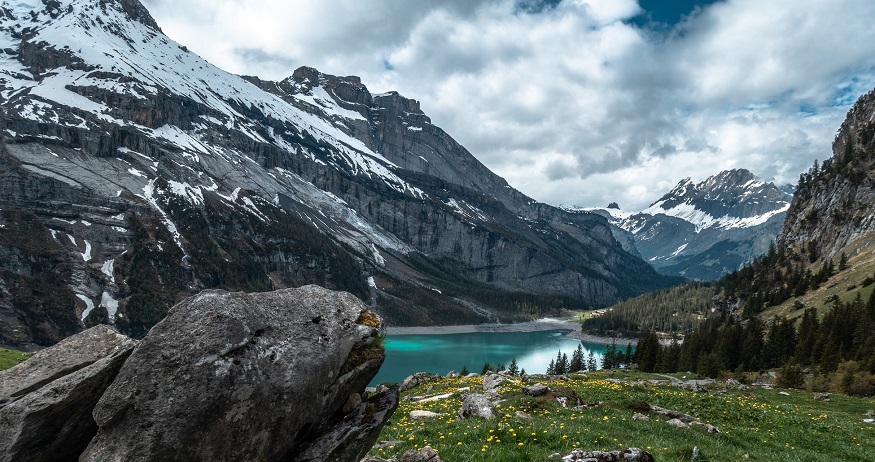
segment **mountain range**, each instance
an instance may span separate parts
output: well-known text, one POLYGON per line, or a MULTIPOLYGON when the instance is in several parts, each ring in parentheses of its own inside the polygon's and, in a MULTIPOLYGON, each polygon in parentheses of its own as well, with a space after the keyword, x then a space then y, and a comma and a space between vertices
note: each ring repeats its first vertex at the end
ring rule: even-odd
POLYGON ((682 180, 670 191, 641 212, 624 212, 615 202, 606 208, 589 209, 566 207, 569 211, 596 213, 607 218, 611 224, 614 235, 627 251, 639 255, 664 274, 676 275, 698 280, 715 280, 766 252, 781 230, 792 198, 793 186, 780 187, 771 182, 765 182, 746 169, 735 169, 721 172, 697 184, 689 178, 682 180))
POLYGON ((679 281, 662 275, 619 245, 606 218, 590 213, 574 213, 537 202, 508 185, 429 119, 416 101, 392 92, 373 95, 357 77, 331 76, 305 66, 278 83, 224 72, 166 36, 138 0, 23 0, 3 3, 0 13, 0 230, 0 343, 10 345, 51 344, 87 326, 105 322, 114 323, 127 335, 142 336, 174 303, 205 288, 256 291, 315 283, 353 293, 375 307, 390 325, 418 325, 477 322, 538 316, 544 306, 598 307, 679 281))

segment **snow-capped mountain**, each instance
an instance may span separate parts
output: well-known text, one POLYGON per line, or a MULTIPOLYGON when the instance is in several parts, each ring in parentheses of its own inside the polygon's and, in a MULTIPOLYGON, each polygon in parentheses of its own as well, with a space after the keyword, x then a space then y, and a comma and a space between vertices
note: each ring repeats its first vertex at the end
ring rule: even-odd
POLYGON ((417 102, 394 93, 372 94, 357 77, 333 77, 305 67, 279 83, 225 73, 166 36, 138 0, 15 0, 0 5, 0 132, 0 344, 51 343, 94 322, 113 322, 128 333, 142 333, 163 316, 169 305, 204 288, 259 290, 314 283, 349 291, 373 303, 391 324, 465 323, 518 316, 521 306, 602 305, 674 282, 620 248, 604 218, 591 214, 573 214, 529 199, 492 173, 423 113, 417 102))
POLYGON ((747 170, 735 169, 717 174, 697 184, 687 178, 643 211, 635 213, 622 211, 617 205, 603 209, 570 209, 594 212, 607 217, 613 226, 615 237, 631 252, 636 252, 661 272, 704 280, 716 279, 766 251, 780 231, 792 198, 792 191, 763 181, 747 170))

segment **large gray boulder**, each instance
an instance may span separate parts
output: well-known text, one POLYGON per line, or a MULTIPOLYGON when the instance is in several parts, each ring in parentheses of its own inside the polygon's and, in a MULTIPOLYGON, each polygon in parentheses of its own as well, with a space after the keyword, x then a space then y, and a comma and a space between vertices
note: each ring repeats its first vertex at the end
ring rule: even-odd
MULTIPOLYGON (((119 461, 293 460, 322 437, 336 429, 344 416, 342 411, 353 393, 362 393, 385 357, 378 339, 381 322, 354 296, 313 286, 254 294, 205 291, 174 306, 166 318, 150 331, 124 365, 114 383, 101 398, 93 414, 100 429, 79 461, 119 461)), ((372 431, 353 442, 355 448, 329 448, 332 460, 358 460, 372 445, 377 435, 372 431)), ((357 406, 350 415, 382 413, 380 427, 397 404, 397 398, 375 399, 357 406)))
POLYGON ((469 394, 464 397, 463 403, 458 412, 459 418, 462 419, 467 419, 475 416, 485 419, 494 419, 497 415, 497 410, 494 403, 490 401, 488 395, 478 394, 469 394))
POLYGON ((0 373, 0 461, 75 460, 97 432, 97 425, 92 417, 92 411, 100 398, 117 374, 137 342, 107 326, 99 325, 63 340, 55 346, 38 352, 28 360, 0 373))

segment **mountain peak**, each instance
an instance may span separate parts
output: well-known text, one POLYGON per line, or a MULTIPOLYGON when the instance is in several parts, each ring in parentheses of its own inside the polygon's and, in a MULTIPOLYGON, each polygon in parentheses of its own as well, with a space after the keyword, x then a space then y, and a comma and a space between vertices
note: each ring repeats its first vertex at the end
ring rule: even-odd
POLYGON ((766 183, 747 169, 733 169, 720 172, 695 185, 689 177, 680 181, 678 185, 643 212, 653 214, 661 213, 687 219, 704 227, 709 226, 712 221, 718 221, 723 217, 730 219, 770 214, 785 210, 789 205, 791 195, 770 182, 766 183), (701 216, 697 219, 693 219, 694 215, 701 216))
POLYGON ((101 5, 105 5, 115 3, 126 14, 128 18, 144 25, 157 31, 161 31, 159 26, 144 5, 138 0, 99 0, 101 5))

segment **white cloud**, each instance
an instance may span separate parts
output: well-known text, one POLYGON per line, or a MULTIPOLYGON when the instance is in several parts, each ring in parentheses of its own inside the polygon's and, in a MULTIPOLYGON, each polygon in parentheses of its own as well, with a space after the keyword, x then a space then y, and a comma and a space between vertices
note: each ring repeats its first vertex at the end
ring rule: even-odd
POLYGON ((310 2, 271 0, 193 0, 183 3, 166 0, 143 1, 169 36, 232 72, 279 80, 303 64, 337 75, 359 75, 373 92, 396 90, 419 101, 428 115, 487 165, 519 189, 541 201, 592 206, 617 201, 628 210, 642 209, 686 176, 698 181, 725 168, 743 167, 782 183, 791 182, 817 158, 827 158, 834 133, 856 97, 875 86, 875 27, 875 3, 870 0, 726 0, 701 9, 667 35, 642 29, 622 22, 642 11, 634 0, 564 0, 554 8, 532 8, 537 14, 526 14, 510 0, 419 2, 396 0, 310 2))

